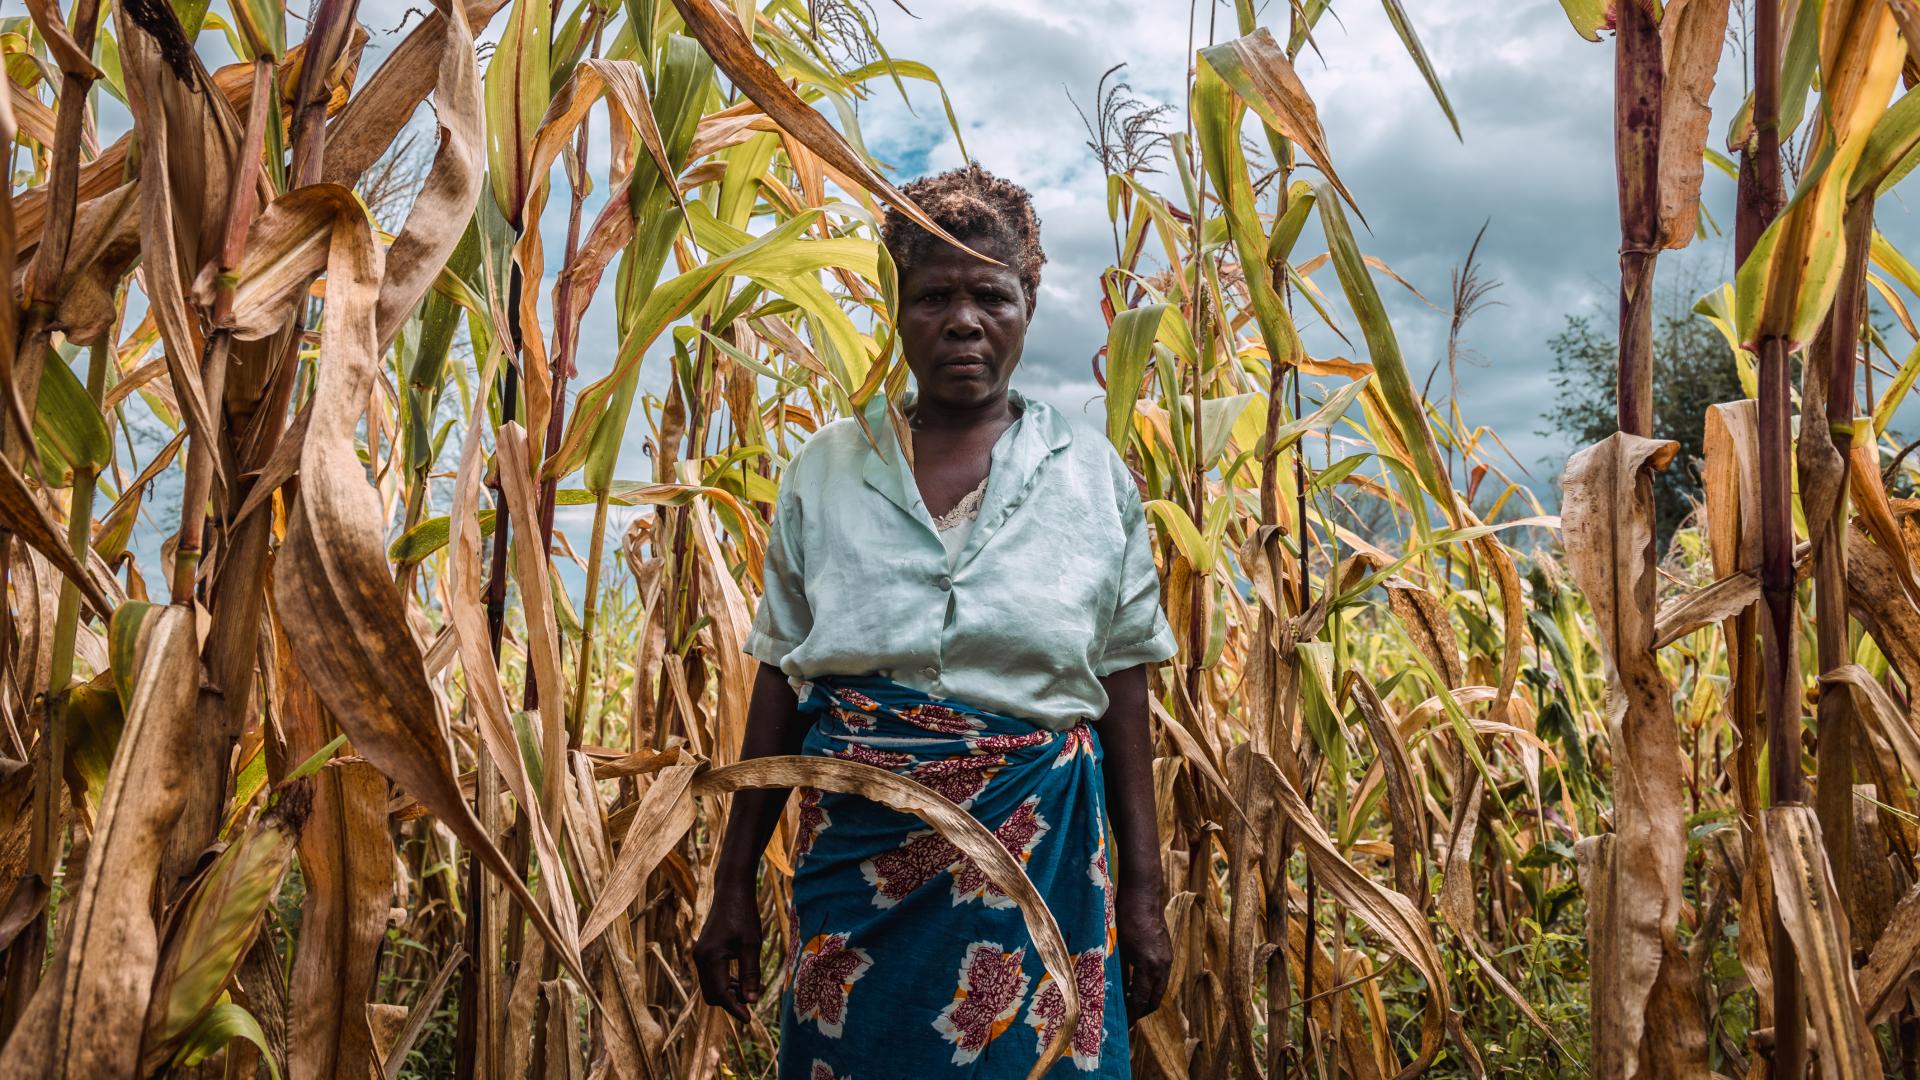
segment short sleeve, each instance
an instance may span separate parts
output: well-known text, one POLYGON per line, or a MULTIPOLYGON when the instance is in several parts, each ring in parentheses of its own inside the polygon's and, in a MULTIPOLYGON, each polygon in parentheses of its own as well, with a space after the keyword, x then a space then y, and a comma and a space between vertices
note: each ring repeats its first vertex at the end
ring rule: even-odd
POLYGON ((1095 675, 1102 677, 1136 665, 1169 659, 1179 651, 1174 632, 1161 606, 1161 582, 1153 559, 1152 538, 1138 492, 1129 475, 1119 483, 1120 515, 1126 538, 1123 556, 1120 594, 1106 632, 1104 648, 1094 668, 1095 675))
POLYGON ((809 634, 813 617, 805 595, 803 554, 798 531, 798 502, 790 464, 777 497, 764 560, 764 592, 759 601, 743 651, 769 664, 782 668, 784 660, 809 634))

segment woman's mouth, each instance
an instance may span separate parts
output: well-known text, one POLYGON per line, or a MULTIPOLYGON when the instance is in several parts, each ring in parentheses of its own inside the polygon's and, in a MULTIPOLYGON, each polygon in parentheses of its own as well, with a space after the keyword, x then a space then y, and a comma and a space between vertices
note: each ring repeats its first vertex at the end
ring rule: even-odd
POLYGON ((940 365, 940 371, 956 377, 972 377, 985 375, 989 367, 984 360, 970 359, 961 359, 944 362, 940 365))

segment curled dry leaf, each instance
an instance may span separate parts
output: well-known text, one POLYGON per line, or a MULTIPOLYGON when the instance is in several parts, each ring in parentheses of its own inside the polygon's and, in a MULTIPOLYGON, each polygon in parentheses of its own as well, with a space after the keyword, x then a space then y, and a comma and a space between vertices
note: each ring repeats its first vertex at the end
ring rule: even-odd
MULTIPOLYGON (((1240 759, 1252 754, 1252 794, 1267 802, 1291 824, 1321 885, 1419 971, 1428 986, 1423 1014, 1419 1050, 1414 1059, 1399 1070, 1394 1080, 1407 1080, 1424 1072, 1440 1049, 1450 997, 1446 971, 1424 917, 1407 896, 1371 881, 1341 855, 1302 796, 1269 756, 1252 752, 1250 745, 1241 742, 1229 753, 1228 774, 1238 775, 1240 759)), ((1249 815, 1260 821, 1261 813, 1249 815)))
POLYGON ((1846 577, 1850 612, 1869 632, 1908 686, 1920 686, 1920 608, 1915 607, 1894 569, 1895 557, 1873 541, 1858 522, 1850 523, 1848 532, 1846 577))
POLYGON ((1432 663, 1449 689, 1459 687, 1464 680, 1464 667, 1458 640, 1443 603, 1431 592, 1398 575, 1382 580, 1390 607, 1405 629, 1417 650, 1432 663))
POLYGON ((1920 884, 1916 884, 1897 904, 1870 955, 1868 965, 1858 973, 1858 998, 1868 1025, 1878 1024, 1906 1001, 1908 995, 1898 992, 1912 985, 1909 978, 1920 965, 1920 884))
POLYGON ((1911 781, 1920 782, 1920 726, 1912 708, 1900 709, 1877 679, 1859 664, 1845 664, 1823 675, 1821 679, 1824 684, 1841 686, 1849 691, 1862 717, 1874 727, 1893 749, 1895 757, 1911 781))
POLYGON ((1747 570, 1730 575, 1662 604, 1656 616, 1652 648, 1659 649, 1697 630, 1722 622, 1747 610, 1762 598, 1758 570, 1747 570))
MULTIPOLYGON (((333 763, 311 777, 312 809, 297 848, 305 891, 288 995, 300 1004, 289 1016, 289 1059, 297 1077, 327 1077, 345 1071, 341 1063, 370 1059, 373 1042, 360 988, 374 985, 380 952, 385 942, 394 879, 395 853, 387 819, 388 782, 372 764, 358 760, 333 763)), ((276 611, 274 656, 288 759, 306 761, 334 740, 336 729, 293 657, 276 611)))
POLYGON ((1385 777, 1393 851, 1393 865, 1396 889, 1424 908, 1427 895, 1425 868, 1429 858, 1416 784, 1417 775, 1398 725, 1371 682, 1355 672, 1349 690, 1375 743, 1378 763, 1385 777))
POLYGON ((29 489, 25 480, 11 460, 0 455, 0 526, 17 536, 46 558, 80 589, 82 594, 96 613, 104 617, 114 611, 115 605, 103 583, 95 579, 93 565, 82 567, 66 543, 62 527, 55 523, 42 503, 29 489))
POLYGON ((582 948, 589 947, 638 897, 647 877, 692 825, 696 809, 688 792, 699 766, 694 764, 675 764, 662 769, 649 784, 633 814, 624 841, 581 932, 582 948))
POLYGON ((1663 74, 1659 124, 1659 232, 1661 247, 1682 248, 1692 241, 1697 228, 1701 185, 1704 173, 1703 155, 1711 120, 1710 99, 1725 39, 1729 0, 1671 0, 1662 12, 1659 27, 1663 56, 1663 74))
POLYGON ((298 664, 323 703, 363 756, 434 812, 505 884, 581 983, 587 982, 576 949, 545 908, 536 903, 517 871, 476 820, 454 776, 445 723, 424 671, 424 659, 409 629, 404 605, 387 569, 382 507, 355 449, 355 433, 376 368, 374 314, 382 262, 370 226, 351 192, 336 185, 318 185, 332 209, 321 354, 312 413, 300 452, 301 488, 288 511, 289 526, 274 578, 274 600, 281 611, 302 613, 282 622, 298 664), (356 627, 354 635, 336 632, 340 626, 356 627))
MULTIPOLYGON (((436 7, 423 18, 371 76, 329 126, 322 180, 351 186, 385 153, 433 88, 453 39, 448 17, 436 7)), ((496 13, 506 6, 506 0, 476 0, 463 6, 469 35, 484 29, 496 13)))
POLYGON ((1694 997, 1692 969, 1677 941, 1685 849, 1685 781, 1670 688, 1655 659, 1652 470, 1668 464, 1679 445, 1618 433, 1574 455, 1566 466, 1562 517, 1569 569, 1592 608, 1601 639, 1608 684, 1607 707, 1615 770, 1615 831, 1605 859, 1591 859, 1589 903, 1604 899, 1590 922, 1590 940, 1607 944, 1592 951, 1595 1076, 1703 1075, 1705 1068, 1705 1031, 1694 997))
POLYGON ((998 261, 974 251, 948 232, 874 170, 812 106, 798 96, 760 56, 741 31, 739 21, 715 8, 711 0, 673 0, 688 29, 735 85, 787 133, 795 137, 829 166, 896 208, 927 231, 997 265, 998 261))
POLYGON ((566 722, 562 705, 564 694, 548 559, 541 540, 526 433, 515 423, 506 423, 496 431, 497 464, 507 508, 521 541, 514 546, 516 557, 515 577, 526 600, 529 657, 538 699, 542 788, 538 791, 514 789, 529 814, 544 821, 535 831, 543 869, 553 867, 553 873, 543 872, 558 925, 571 938, 577 938, 577 910, 555 838, 563 826, 566 776, 566 722))
MULTIPOLYGON (((191 83, 177 77, 157 41, 132 21, 127 4, 115 8, 128 103, 139 140, 140 227, 144 289, 161 336, 173 389, 192 439, 212 446, 213 419, 199 369, 204 343, 198 321, 188 304, 190 287, 200 270, 218 256, 232 172, 240 152, 241 125, 224 96, 208 92, 208 81, 196 62, 191 83)), ((229 486, 222 454, 211 456, 215 492, 229 486)))
POLYGON ((159 956, 159 936, 151 908, 152 885, 170 832, 186 801, 182 785, 152 782, 154 777, 181 776, 192 764, 190 736, 200 684, 198 650, 192 614, 184 608, 138 605, 116 611, 115 622, 137 637, 131 681, 134 693, 106 783, 81 882, 61 903, 66 937, 49 973, 0 1052, 0 1079, 29 1080, 56 1077, 129 1076, 139 1074, 140 1023, 102 1023, 102 1019, 146 1016, 159 956))
POLYGON ((434 92, 435 114, 441 135, 435 158, 387 255, 376 313, 376 339, 379 351, 384 354, 436 277, 442 272, 476 206, 485 159, 484 104, 473 54, 473 36, 462 1, 453 0, 445 14, 435 13, 445 24, 434 92))
POLYGON ((1834 1080, 1865 1080, 1880 1077, 1883 1072, 1874 1038, 1867 1025, 1854 979, 1848 922, 1829 870, 1814 809, 1803 805, 1778 805, 1765 811, 1778 915, 1793 944, 1802 976, 1809 1018, 1820 1039, 1821 1076, 1834 1080))

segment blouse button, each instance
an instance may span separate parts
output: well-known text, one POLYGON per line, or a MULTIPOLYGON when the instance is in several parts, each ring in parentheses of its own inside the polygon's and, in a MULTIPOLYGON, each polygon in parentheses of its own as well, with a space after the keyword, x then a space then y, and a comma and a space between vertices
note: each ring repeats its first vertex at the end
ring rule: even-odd
POLYGON ((952 582, 950 577, 946 575, 942 575, 937 580, 937 587, 943 591, 950 591, 952 587, 952 582))

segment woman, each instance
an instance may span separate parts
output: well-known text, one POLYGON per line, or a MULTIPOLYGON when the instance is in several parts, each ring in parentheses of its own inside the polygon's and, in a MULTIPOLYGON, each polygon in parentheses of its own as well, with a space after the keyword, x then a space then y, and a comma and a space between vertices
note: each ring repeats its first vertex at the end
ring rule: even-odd
MULTIPOLYGON (((1053 409, 1008 387, 1034 310, 1043 255, 1028 193, 974 165, 920 180, 905 190, 943 228, 1001 265, 977 259, 890 211, 882 233, 900 275, 898 335, 918 390, 902 395, 913 436, 910 467, 876 394, 864 412, 879 451, 851 417, 825 425, 796 453, 784 473, 766 554, 765 590, 745 649, 760 660, 741 755, 832 754, 892 769, 936 788, 995 831, 1049 902, 1073 956, 1083 1015, 1053 1076, 1128 1076, 1128 1025, 1158 1006, 1171 962, 1152 783, 1146 666, 1175 654, 1137 486, 1109 441, 1076 432, 1053 409)), ((864 799, 803 788, 781 1018, 780 1077, 810 1080, 1025 1076, 1065 1010, 1012 901, 919 820, 864 799)), ((704 998, 745 1023, 761 990, 756 868, 789 793, 784 789, 738 793, 716 868, 714 902, 694 951, 704 998)))

